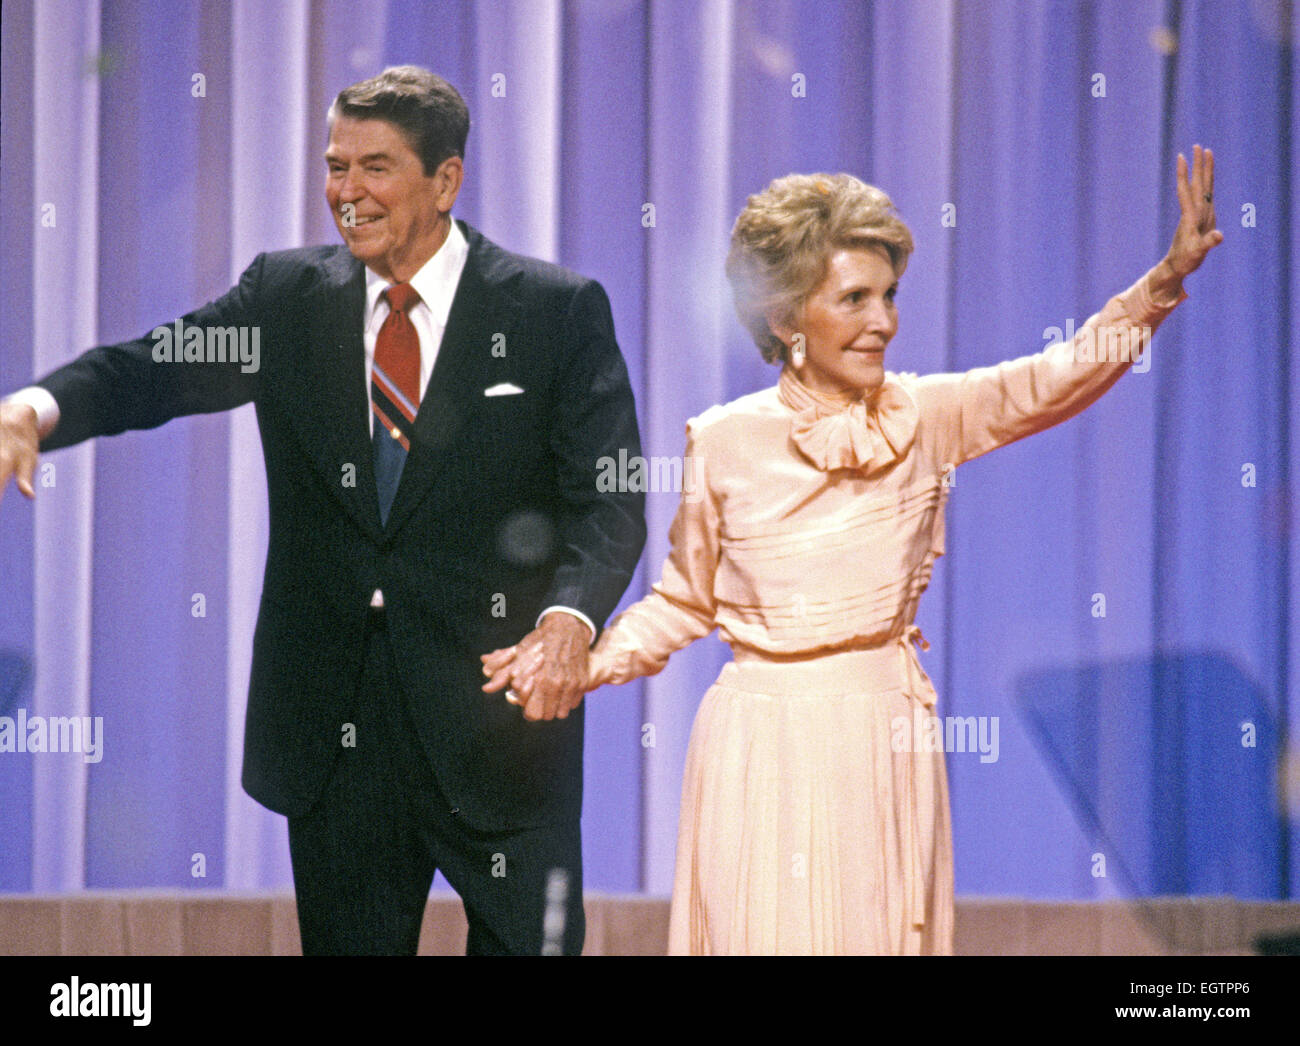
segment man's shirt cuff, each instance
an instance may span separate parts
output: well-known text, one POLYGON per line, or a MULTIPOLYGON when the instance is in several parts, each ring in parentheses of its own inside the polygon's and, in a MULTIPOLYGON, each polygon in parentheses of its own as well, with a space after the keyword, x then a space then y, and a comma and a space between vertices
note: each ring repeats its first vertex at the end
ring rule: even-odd
POLYGON ((57 425, 60 415, 58 404, 51 393, 39 386, 28 386, 4 398, 4 402, 24 404, 32 407, 36 413, 38 434, 43 439, 51 433, 57 425))
POLYGON ((594 641, 597 631, 590 618, 578 610, 571 608, 557 605, 545 609, 539 614, 536 625, 539 626, 543 618, 548 614, 555 612, 561 612, 569 614, 577 618, 589 628, 591 632, 591 638, 589 642, 594 641))

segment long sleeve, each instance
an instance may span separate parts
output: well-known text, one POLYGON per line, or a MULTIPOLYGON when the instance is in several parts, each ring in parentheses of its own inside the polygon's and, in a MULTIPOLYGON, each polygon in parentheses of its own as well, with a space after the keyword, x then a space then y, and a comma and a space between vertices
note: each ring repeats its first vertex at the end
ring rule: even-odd
POLYGON ((617 344, 607 295, 598 283, 588 280, 573 296, 565 322, 562 344, 568 353, 555 389, 553 418, 549 431, 558 494, 556 520, 560 557, 541 605, 575 611, 594 628, 605 621, 629 585, 645 543, 644 493, 633 489, 600 490, 593 480, 593 465, 602 460, 616 460, 620 453, 639 457, 641 450, 634 401, 625 363, 617 344))
MULTIPOLYGON (((263 283, 266 254, 259 254, 243 273, 238 283, 223 296, 135 340, 91 349, 36 382, 57 404, 57 425, 41 440, 41 452, 66 447, 94 437, 156 427, 178 416, 229 410, 254 400, 260 380, 262 335, 274 341, 265 329, 268 322, 263 283), (221 357, 182 362, 181 330, 204 333, 209 354, 219 344, 221 357), (257 329, 258 358, 242 364, 226 336, 257 329), (174 362, 160 362, 156 356, 160 343, 154 332, 177 330, 174 362)), ((184 338, 184 352, 191 350, 189 336, 184 338)), ((199 340, 199 356, 203 355, 205 341, 199 340)))
POLYGON ((1152 269, 1123 293, 1114 297, 1069 338, 1062 338, 1038 353, 964 372, 928 375, 915 380, 911 387, 922 413, 922 424, 934 434, 938 461, 959 464, 1071 418, 1099 399, 1149 347, 1150 336, 1168 314, 1188 296, 1183 291, 1175 302, 1156 302, 1151 291, 1152 269))
POLYGON ((683 494, 669 532, 670 550, 660 578, 649 595, 619 615, 601 637, 589 656, 589 669, 593 686, 608 683, 619 684, 661 671, 673 652, 708 634, 715 627, 715 603, 713 584, 719 556, 719 514, 714 491, 710 487, 705 459, 698 449, 694 420, 687 425, 686 451, 682 466, 683 494))

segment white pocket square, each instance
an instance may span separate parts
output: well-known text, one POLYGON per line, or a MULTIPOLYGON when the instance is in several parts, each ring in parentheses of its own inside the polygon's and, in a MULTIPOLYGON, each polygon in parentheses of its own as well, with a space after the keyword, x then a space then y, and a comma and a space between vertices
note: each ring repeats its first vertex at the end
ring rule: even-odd
POLYGON ((525 390, 509 382, 495 385, 484 390, 484 395, 488 397, 522 394, 525 390))

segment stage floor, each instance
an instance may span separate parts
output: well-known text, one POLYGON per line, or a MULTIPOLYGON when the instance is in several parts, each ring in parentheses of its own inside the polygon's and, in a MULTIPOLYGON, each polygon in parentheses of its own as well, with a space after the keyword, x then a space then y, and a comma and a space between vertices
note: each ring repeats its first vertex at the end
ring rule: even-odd
MULTIPOLYGON (((294 901, 291 894, 237 895, 223 892, 106 891, 63 896, 0 895, 0 955, 290 955, 300 953, 294 901)), ((956 952, 965 955, 1089 955, 1254 954, 1253 942, 1259 934, 1300 932, 1300 902, 1241 901, 1230 897, 1176 898, 1127 902, 1067 902, 960 898, 956 910, 956 952)), ((588 928, 584 955, 663 955, 667 937, 668 899, 592 893, 585 897, 588 928)), ((420 946, 421 955, 463 954, 467 929, 460 900, 450 895, 432 897, 426 911, 420 946)))

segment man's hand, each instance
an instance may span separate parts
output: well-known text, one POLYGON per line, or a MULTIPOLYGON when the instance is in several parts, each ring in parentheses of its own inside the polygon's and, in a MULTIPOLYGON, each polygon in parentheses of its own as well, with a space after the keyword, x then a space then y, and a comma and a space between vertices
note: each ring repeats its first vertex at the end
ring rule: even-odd
POLYGON ((587 688, 588 647, 591 637, 589 628, 575 616, 562 612, 552 612, 544 617, 539 626, 513 647, 482 655, 484 672, 491 677, 482 689, 491 694, 509 685, 527 720, 563 719, 579 705, 587 688))
POLYGON ((18 489, 31 500, 35 495, 33 480, 38 457, 39 441, 36 410, 26 403, 0 403, 0 499, 2 499, 10 478, 14 477, 18 489))

